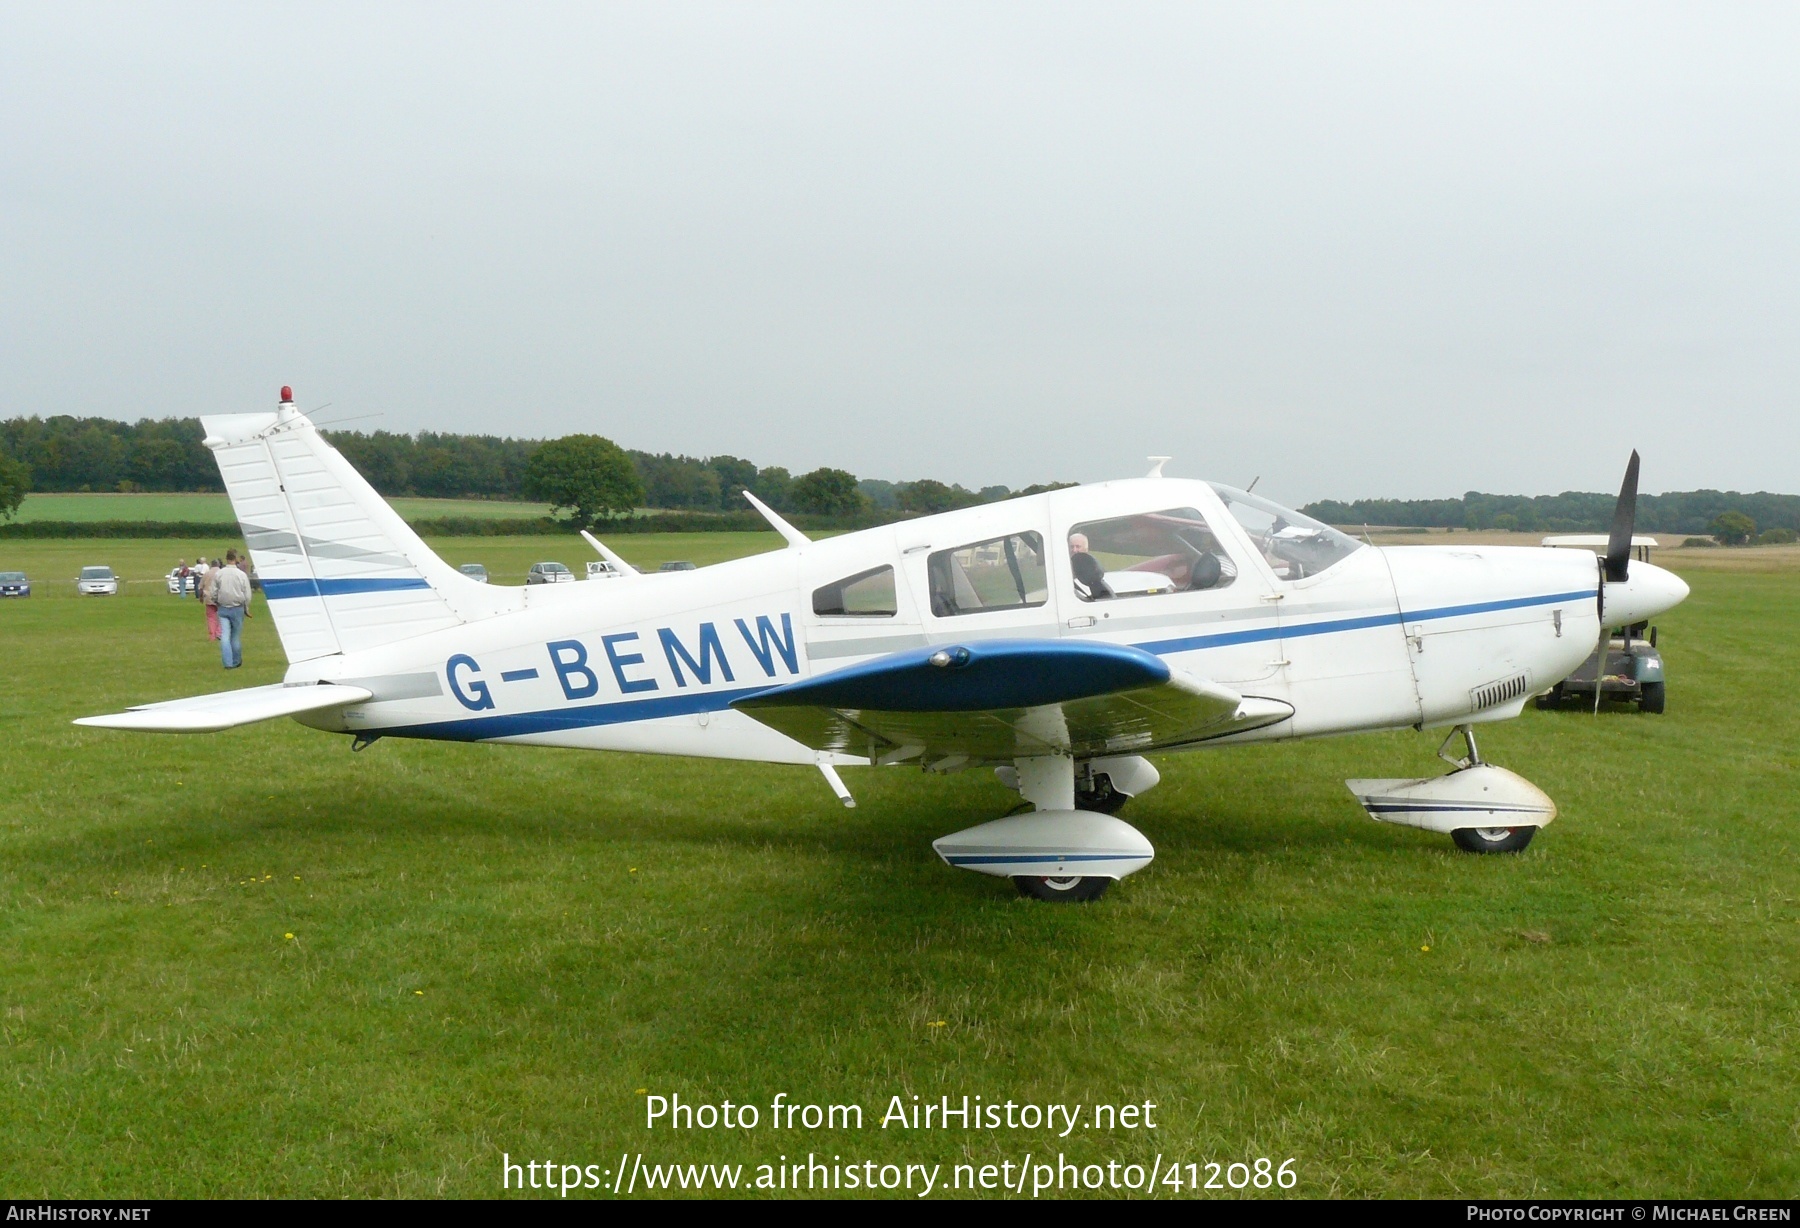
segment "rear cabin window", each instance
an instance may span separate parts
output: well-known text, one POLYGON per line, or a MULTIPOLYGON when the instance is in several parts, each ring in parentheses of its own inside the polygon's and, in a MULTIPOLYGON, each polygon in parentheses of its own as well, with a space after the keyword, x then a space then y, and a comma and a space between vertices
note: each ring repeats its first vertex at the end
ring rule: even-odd
POLYGON ((1176 508, 1077 524, 1069 531, 1068 542, 1075 592, 1084 601, 1121 599, 1228 587, 1236 580, 1236 567, 1197 509, 1176 508))
POLYGON ((1024 532, 930 554, 927 565, 932 613, 939 617, 1042 606, 1048 596, 1043 538, 1036 532, 1024 532))
POLYGON ((887 565, 861 572, 816 589, 811 597, 814 615, 838 617, 870 617, 893 616, 897 614, 897 602, 894 567, 887 565))

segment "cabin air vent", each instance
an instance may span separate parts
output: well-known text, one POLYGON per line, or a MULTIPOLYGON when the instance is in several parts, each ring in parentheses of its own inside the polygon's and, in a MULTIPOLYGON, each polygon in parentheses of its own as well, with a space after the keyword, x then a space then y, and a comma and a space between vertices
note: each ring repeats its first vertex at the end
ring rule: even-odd
POLYGON ((1508 678, 1488 683, 1470 690, 1473 710, 1479 711, 1499 705, 1527 694, 1529 687, 1528 675, 1523 672, 1508 678))

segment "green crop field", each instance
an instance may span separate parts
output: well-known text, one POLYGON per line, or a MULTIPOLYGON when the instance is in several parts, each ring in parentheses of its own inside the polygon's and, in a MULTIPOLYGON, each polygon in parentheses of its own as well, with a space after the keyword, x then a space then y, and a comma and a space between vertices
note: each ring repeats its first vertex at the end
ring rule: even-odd
MULTIPOLYGON (((188 494, 38 493, 27 495, 17 517, 20 522, 49 521, 97 522, 104 521, 150 521, 230 524, 237 519, 225 494, 188 494)), ((404 519, 463 517, 535 518, 549 514, 548 504, 474 499, 441 499, 398 497, 387 500, 404 519)))
MULTIPOLYGON (((860 805, 842 810, 810 769, 384 739, 366 751, 286 721, 199 738, 75 729, 72 716, 281 677, 283 664, 260 600, 240 674, 224 676, 196 609, 150 582, 196 542, 0 542, 0 565, 40 579, 39 596, 0 604, 0 1064, 0 1185, 9 1197, 501 1195, 502 1158, 614 1168, 622 1154, 666 1162, 800 1162, 961 1163, 1202 1163, 1293 1159, 1297 1195, 1795 1197, 1800 1182, 1800 717, 1785 685, 1800 674, 1800 569, 1695 568, 1692 600, 1660 621, 1670 678, 1668 715, 1536 713, 1483 732, 1483 752, 1544 786, 1563 814, 1521 857, 1464 856, 1446 838, 1369 822, 1342 786, 1344 777, 1433 773, 1437 734, 1377 735, 1160 758, 1165 783, 1124 812, 1158 847, 1157 861, 1090 907, 1032 904, 1001 882, 943 867, 928 841, 1003 812, 1017 800, 984 773, 938 778, 899 768, 845 771, 860 805), (878 1125, 892 1095, 1044 1104, 1155 1103, 1155 1130, 912 1130, 878 1125), (645 1129, 649 1095, 763 1105, 758 1129, 645 1129), (863 1129, 771 1129, 766 1108, 779 1092, 800 1103, 861 1105, 863 1129), (117 599, 76 599, 66 578, 96 560, 142 582, 117 599)), ((493 539, 444 545, 513 578, 540 556, 580 565, 579 543, 493 539)), ((629 557, 713 559, 774 544, 773 535, 621 539, 629 557)))

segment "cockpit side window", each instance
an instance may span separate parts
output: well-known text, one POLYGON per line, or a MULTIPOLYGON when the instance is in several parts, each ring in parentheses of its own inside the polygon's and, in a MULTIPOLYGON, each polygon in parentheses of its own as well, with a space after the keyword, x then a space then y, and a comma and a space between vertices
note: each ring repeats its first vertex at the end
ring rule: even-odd
POLYGON ((814 615, 837 617, 876 617, 896 615, 898 611, 894 568, 888 564, 843 578, 814 590, 812 601, 814 615))
POLYGON ((1237 577, 1236 567, 1198 509, 1178 508, 1081 523, 1072 527, 1067 539, 1075 592, 1082 601, 1132 598, 1229 587, 1237 577))
POLYGON ((1264 556, 1277 577, 1287 580, 1296 580, 1320 573, 1363 547, 1363 543, 1325 524, 1268 500, 1228 486, 1213 484, 1213 489, 1264 556))
POLYGON ((939 617, 1045 605, 1048 594, 1043 539, 1037 532, 1024 532, 929 554, 927 564, 932 613, 939 617))

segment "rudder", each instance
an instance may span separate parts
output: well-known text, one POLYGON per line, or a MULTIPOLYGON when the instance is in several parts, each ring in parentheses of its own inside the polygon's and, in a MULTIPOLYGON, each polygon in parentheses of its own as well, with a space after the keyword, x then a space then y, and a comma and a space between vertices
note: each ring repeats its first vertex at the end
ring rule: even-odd
POLYGON ((248 545, 286 655, 291 663, 377 647, 498 613, 496 596, 443 563, 297 409, 286 388, 277 413, 204 417, 202 423, 248 545))

